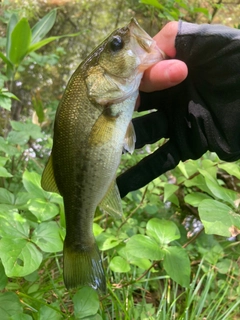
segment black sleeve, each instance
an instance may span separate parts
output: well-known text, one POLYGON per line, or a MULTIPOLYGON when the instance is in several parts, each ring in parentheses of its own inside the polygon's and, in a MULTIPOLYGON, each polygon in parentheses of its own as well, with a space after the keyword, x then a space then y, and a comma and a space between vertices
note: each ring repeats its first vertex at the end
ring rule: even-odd
POLYGON ((175 167, 180 160, 197 159, 208 150, 216 152, 221 159, 227 161, 233 161, 240 158, 240 37, 240 30, 218 25, 197 25, 180 21, 178 34, 175 41, 176 53, 176 58, 185 62, 188 67, 188 76, 181 84, 165 90, 151 93, 141 93, 141 103, 139 111, 155 108, 157 110, 152 119, 141 117, 134 120, 137 139, 137 148, 147 143, 151 143, 163 137, 169 138, 168 143, 117 178, 121 196, 123 196, 130 191, 135 190, 145 185, 161 174, 175 167), (147 119, 149 122, 146 126, 147 119))

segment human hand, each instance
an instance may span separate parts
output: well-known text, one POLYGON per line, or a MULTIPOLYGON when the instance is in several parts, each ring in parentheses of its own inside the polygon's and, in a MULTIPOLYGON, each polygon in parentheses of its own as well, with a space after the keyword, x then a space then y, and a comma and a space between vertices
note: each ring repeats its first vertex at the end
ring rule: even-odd
POLYGON ((171 59, 169 60, 163 60, 147 69, 144 74, 141 83, 140 87, 140 91, 147 92, 151 92, 165 89, 176 85, 181 82, 186 78, 187 74, 187 66, 183 61, 179 60, 173 59, 176 55, 175 42, 178 30, 178 22, 174 21, 164 26, 161 30, 154 38, 159 48, 171 59))
POLYGON ((173 169, 181 160, 198 159, 208 150, 216 152, 221 159, 227 161, 234 161, 240 158, 240 61, 240 30, 218 25, 199 25, 183 22, 171 22, 164 27, 155 37, 159 46, 170 59, 162 61, 148 69, 144 74, 140 88, 140 98, 137 106, 139 111, 156 109, 157 111, 132 119, 136 134, 136 148, 140 148, 147 144, 153 143, 164 137, 169 139, 164 145, 119 176, 117 182, 121 197, 125 196, 129 192, 140 188, 167 171, 173 169))

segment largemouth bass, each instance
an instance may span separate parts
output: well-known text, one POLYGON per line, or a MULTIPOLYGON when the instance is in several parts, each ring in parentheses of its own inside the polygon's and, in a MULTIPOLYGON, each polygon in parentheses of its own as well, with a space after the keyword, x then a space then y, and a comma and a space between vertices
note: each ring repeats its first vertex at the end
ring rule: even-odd
POLYGON ((153 39, 132 19, 128 25, 113 32, 81 63, 72 76, 67 86, 57 111, 54 126, 54 135, 52 152, 43 173, 42 180, 42 188, 51 192, 57 192, 63 196, 66 221, 66 235, 64 243, 64 269, 63 274, 66 287, 70 288, 78 286, 87 285, 104 292, 106 288, 104 272, 99 251, 93 235, 92 227, 95 211, 98 205, 102 206, 110 212, 121 212, 121 201, 115 181, 116 172, 119 165, 123 148, 131 152, 134 148, 135 138, 131 120, 138 93, 138 89, 144 70, 164 57, 153 39))

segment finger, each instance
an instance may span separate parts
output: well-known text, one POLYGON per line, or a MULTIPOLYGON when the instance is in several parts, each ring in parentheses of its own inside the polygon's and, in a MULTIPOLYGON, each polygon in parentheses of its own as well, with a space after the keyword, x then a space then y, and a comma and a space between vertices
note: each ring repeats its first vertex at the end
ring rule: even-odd
POLYGON ((136 149, 141 148, 146 144, 151 144, 159 140, 164 137, 165 138, 169 137, 168 136, 168 122, 166 118, 166 116, 163 112, 157 111, 159 112, 153 112, 149 114, 132 119, 136 135, 136 146, 135 144, 136 149))
POLYGON ((176 53, 175 45, 175 41, 178 31, 178 23, 177 21, 173 21, 168 23, 160 30, 160 32, 153 37, 159 47, 168 57, 173 58, 175 57, 176 53))
POLYGON ((117 183, 121 197, 124 197, 128 192, 136 190, 144 186, 167 171, 173 169, 179 163, 180 159, 180 154, 178 148, 169 140, 167 143, 152 154, 146 157, 137 164, 119 176, 117 178, 117 183))
POLYGON ((183 81, 187 76, 188 71, 187 67, 185 63, 179 60, 165 60, 156 64, 150 68, 146 70, 143 76, 140 86, 140 90, 146 92, 150 92, 165 89, 176 85, 183 81))

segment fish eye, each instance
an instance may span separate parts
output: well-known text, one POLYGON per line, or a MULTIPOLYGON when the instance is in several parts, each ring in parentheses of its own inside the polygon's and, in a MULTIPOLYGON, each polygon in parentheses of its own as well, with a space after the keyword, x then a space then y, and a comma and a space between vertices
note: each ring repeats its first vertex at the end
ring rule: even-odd
POLYGON ((114 52, 116 52, 122 49, 124 45, 124 42, 122 38, 118 35, 116 36, 114 36, 110 42, 110 49, 114 52))

